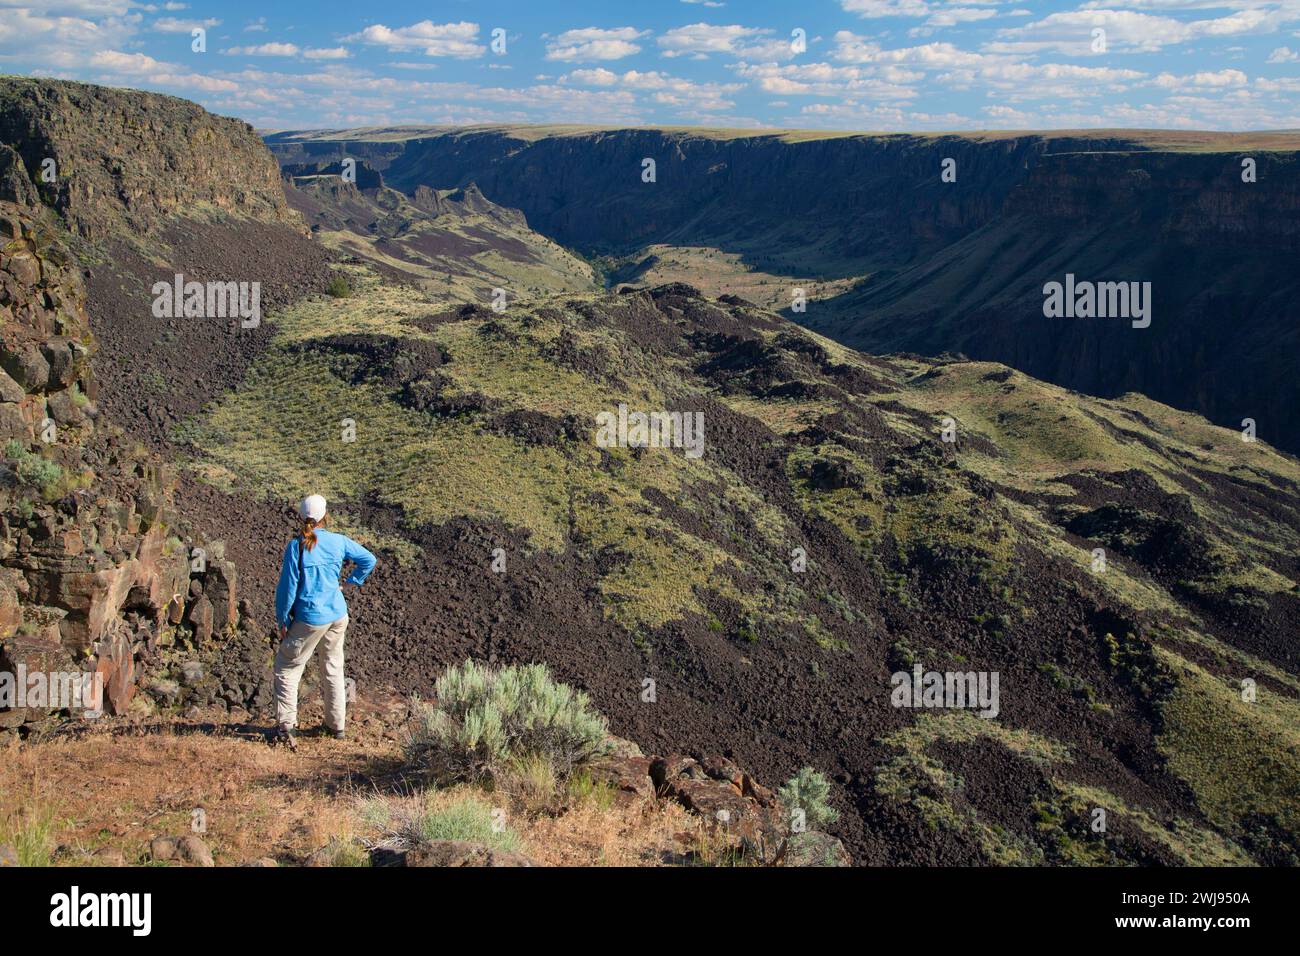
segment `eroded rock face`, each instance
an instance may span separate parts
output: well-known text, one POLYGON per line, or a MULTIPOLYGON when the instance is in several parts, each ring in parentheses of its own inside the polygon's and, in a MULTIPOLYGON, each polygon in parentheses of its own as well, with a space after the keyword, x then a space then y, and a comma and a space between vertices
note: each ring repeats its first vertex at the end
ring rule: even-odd
MULTIPOLYGON (((181 628, 200 643, 227 633, 239 623, 236 569, 217 542, 208 547, 209 560, 192 568, 190 550, 181 538, 173 502, 176 471, 99 421, 90 362, 94 346, 86 315, 80 273, 39 211, 0 201, 0 464, 0 671, 99 673, 104 691, 103 710, 110 714, 126 714, 147 660, 181 628)), ((0 712, 0 728, 13 729, 44 718, 54 707, 29 706, 0 712)))
MULTIPOLYGON (((44 201, 58 210, 72 232, 90 239, 107 239, 115 235, 152 233, 174 215, 202 205, 243 217, 306 228, 284 200, 279 171, 251 126, 239 120, 213 115, 192 103, 169 96, 53 80, 10 77, 0 80, 0 142, 9 144, 25 166, 28 183, 37 182, 44 201), (39 174, 47 160, 54 160, 54 182, 40 182, 39 174)), ((31 195, 18 172, 0 156, 0 197, 15 199, 31 195)))

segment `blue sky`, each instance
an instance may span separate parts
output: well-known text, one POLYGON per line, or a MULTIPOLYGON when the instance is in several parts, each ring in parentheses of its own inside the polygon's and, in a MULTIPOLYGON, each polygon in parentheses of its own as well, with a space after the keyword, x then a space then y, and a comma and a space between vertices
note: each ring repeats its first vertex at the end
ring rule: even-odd
POLYGON ((1085 0, 1025 3, 1013 0, 656 0, 644 4, 585 0, 453 0, 439 3, 320 1, 305 3, 0 0, 0 70, 155 90, 182 96, 265 129, 401 124, 558 122, 896 130, 1116 127, 1231 129, 1300 128, 1300 0, 1085 0), (193 29, 205 29, 206 52, 192 50, 193 29), (807 39, 801 50, 792 38, 796 29, 807 39))

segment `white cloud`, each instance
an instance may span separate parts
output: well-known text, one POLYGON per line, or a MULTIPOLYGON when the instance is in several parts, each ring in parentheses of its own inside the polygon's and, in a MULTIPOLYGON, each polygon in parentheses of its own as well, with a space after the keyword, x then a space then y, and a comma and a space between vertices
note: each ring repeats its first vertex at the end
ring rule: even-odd
POLYGON ((219 25, 223 21, 214 18, 200 19, 183 19, 171 17, 164 17, 156 20, 150 25, 150 29, 156 32, 175 34, 190 34, 195 28, 210 29, 219 25))
POLYGON ((191 72, 177 65, 160 61, 141 53, 130 53, 114 50, 108 50, 97 53, 89 59, 89 67, 101 71, 101 78, 127 78, 134 85, 145 82, 159 86, 191 89, 212 93, 238 90, 238 85, 232 81, 191 72))
POLYGON ((1099 27, 1104 29, 1108 51, 1157 52, 1165 46, 1208 38, 1270 31, 1276 28, 1275 12, 1262 9, 1241 10, 1220 18, 1188 21, 1130 11, 1098 9, 1055 13, 1025 26, 1000 30, 997 40, 986 45, 985 50, 996 53, 1028 53, 1052 51, 1067 55, 1082 56, 1092 55, 1092 29, 1099 27))
POLYGON ((849 96, 869 96, 875 99, 905 101, 915 97, 916 91, 906 82, 920 78, 923 74, 880 75, 876 69, 853 66, 837 66, 825 63, 781 65, 776 64, 740 65, 736 71, 738 75, 752 81, 763 93, 780 95, 849 96))
POLYGON ((132 0, 0 0, 0 9, 17 9, 34 16, 55 17, 80 17, 91 18, 112 17, 123 18, 141 5, 132 0))
POLYGON ((927 27, 947 27, 969 22, 974 22, 992 18, 997 15, 997 11, 986 7, 968 7, 961 6, 938 9, 924 22, 927 27))
POLYGON ((238 56, 265 56, 288 57, 298 56, 302 49, 295 44, 283 42, 270 42, 258 45, 238 47, 234 47, 223 50, 223 54, 238 56))
POLYGON ((428 19, 410 26, 393 29, 383 25, 372 25, 357 33, 343 39, 382 46, 391 51, 421 51, 428 56, 448 56, 458 58, 475 58, 484 54, 486 48, 478 43, 479 24, 463 21, 454 23, 436 24, 428 19))
POLYGON ((962 50, 950 42, 936 42, 910 47, 887 50, 874 41, 848 31, 839 31, 833 36, 834 48, 832 55, 841 62, 858 63, 885 63, 904 64, 918 68, 929 69, 977 68, 992 63, 1008 62, 1009 58, 962 50))
POLYGON ((1275 64, 1296 62, 1300 62, 1300 53, 1294 52, 1285 46, 1275 48, 1265 62, 1269 64, 1275 64))
POLYGON ((905 17, 926 17, 930 12, 930 5, 924 0, 840 0, 842 8, 847 12, 866 18, 905 17))
POLYGON ((562 83, 573 83, 604 88, 613 88, 652 93, 654 102, 663 105, 703 111, 713 111, 730 108, 736 104, 727 97, 745 88, 743 83, 700 83, 659 72, 630 70, 620 74, 602 67, 573 70, 560 79, 562 83))
POLYGON ((123 4, 103 3, 81 3, 55 9, 101 8, 110 12, 99 21, 71 15, 42 15, 26 7, 16 7, 1 3, 7 10, 0 18, 0 62, 19 59, 39 61, 46 68, 74 69, 84 64, 86 58, 96 52, 128 45, 137 32, 141 18, 138 14, 118 15, 117 10, 125 8, 123 4))
POLYGON ((739 58, 772 60, 789 59, 794 55, 789 40, 773 37, 774 31, 770 29, 745 27, 740 25, 716 26, 702 23, 669 29, 656 40, 663 57, 688 56, 695 59, 704 59, 713 54, 724 54, 739 58))
POLYGON ((347 48, 341 46, 330 48, 310 48, 303 51, 303 55, 306 59, 317 60, 339 60, 349 58, 351 55, 347 48))
POLYGON ((1247 86, 1248 80, 1246 74, 1236 69, 1226 69, 1216 72, 1201 72, 1185 76, 1177 76, 1167 73, 1161 73, 1152 82, 1159 87, 1172 90, 1199 89, 1223 89, 1247 86))
POLYGON ((641 46, 634 41, 650 33, 631 27, 613 28, 615 29, 589 28, 567 30, 546 43, 546 59, 573 62, 603 61, 620 59, 640 52, 641 46))

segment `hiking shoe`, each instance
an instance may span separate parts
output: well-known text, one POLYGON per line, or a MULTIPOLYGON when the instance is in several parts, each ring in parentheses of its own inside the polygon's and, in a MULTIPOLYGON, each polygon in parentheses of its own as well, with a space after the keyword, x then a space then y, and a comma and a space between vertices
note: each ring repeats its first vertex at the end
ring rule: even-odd
POLYGON ((343 740, 347 739, 346 731, 344 729, 332 730, 326 730, 335 740, 343 740))
POLYGON ((292 751, 296 751, 296 732, 294 728, 282 725, 278 725, 275 729, 268 737, 268 742, 271 746, 282 745, 287 747, 292 751))

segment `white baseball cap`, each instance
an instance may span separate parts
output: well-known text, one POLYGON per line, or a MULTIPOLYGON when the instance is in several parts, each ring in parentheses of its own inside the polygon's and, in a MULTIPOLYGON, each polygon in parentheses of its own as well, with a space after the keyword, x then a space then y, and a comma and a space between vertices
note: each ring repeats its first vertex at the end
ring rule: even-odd
POLYGON ((326 513, 326 499, 322 496, 317 494, 308 496, 301 501, 298 509, 301 517, 308 520, 319 521, 326 513))

